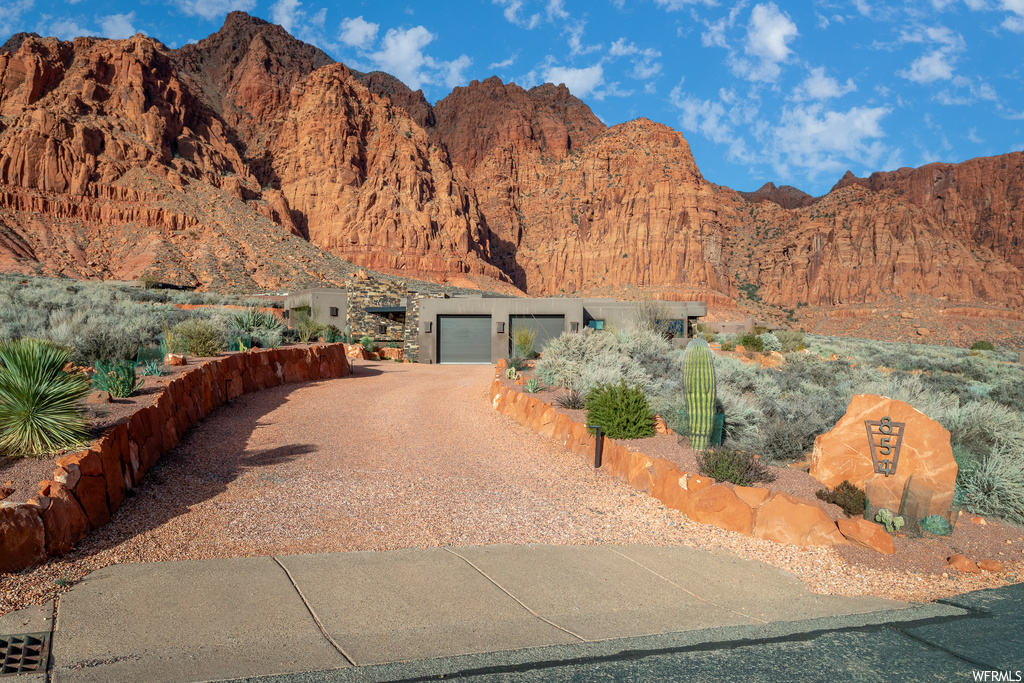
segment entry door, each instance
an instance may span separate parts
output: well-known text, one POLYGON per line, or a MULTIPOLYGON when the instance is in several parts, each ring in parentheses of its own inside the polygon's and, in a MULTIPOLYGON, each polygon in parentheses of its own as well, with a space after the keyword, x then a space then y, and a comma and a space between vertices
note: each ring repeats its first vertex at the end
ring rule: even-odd
POLYGON ((534 343, 534 351, 540 352, 547 341, 561 335, 565 330, 565 315, 542 315, 534 316, 512 315, 510 319, 510 344, 509 353, 515 349, 514 335, 517 328, 524 327, 536 331, 536 337, 534 343))
POLYGON ((438 316, 438 362, 450 364, 489 364, 491 360, 491 316, 451 315, 438 316))

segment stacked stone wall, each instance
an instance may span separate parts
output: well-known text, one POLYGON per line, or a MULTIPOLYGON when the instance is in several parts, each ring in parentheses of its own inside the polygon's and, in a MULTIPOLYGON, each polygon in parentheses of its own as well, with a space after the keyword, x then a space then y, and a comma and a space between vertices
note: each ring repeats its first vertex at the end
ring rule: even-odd
POLYGON ((251 351, 229 355, 201 363, 170 381, 152 404, 136 411, 125 421, 113 427, 84 450, 60 457, 51 480, 41 481, 38 495, 23 504, 0 503, 0 572, 16 572, 69 552, 83 536, 107 523, 129 493, 166 452, 175 447, 187 429, 226 402, 247 393, 284 384, 343 377, 351 373, 342 343, 251 351))

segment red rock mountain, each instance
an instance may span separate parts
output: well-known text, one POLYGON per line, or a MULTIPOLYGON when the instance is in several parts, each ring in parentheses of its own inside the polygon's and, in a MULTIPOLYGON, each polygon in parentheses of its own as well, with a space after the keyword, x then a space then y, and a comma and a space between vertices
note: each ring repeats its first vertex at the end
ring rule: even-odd
POLYGON ((341 279, 356 265, 440 281, 462 276, 515 285, 531 295, 581 292, 738 302, 761 314, 802 307, 863 305, 912 294, 976 305, 1020 308, 1024 301, 1024 172, 1021 153, 842 179, 824 198, 769 184, 752 193, 739 193, 704 180, 681 134, 644 118, 607 129, 566 87, 547 84, 528 90, 491 78, 456 89, 434 106, 387 73, 356 73, 265 21, 234 11, 218 33, 176 51, 141 35, 122 41, 81 38, 69 43, 27 34, 12 37, 0 52, 0 269, 81 277, 130 278, 145 274, 213 289, 273 288, 341 279))

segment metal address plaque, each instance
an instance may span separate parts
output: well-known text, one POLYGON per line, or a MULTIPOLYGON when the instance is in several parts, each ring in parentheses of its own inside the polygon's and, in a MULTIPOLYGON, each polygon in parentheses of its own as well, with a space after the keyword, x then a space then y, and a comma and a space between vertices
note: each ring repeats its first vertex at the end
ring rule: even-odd
POLYGON ((877 420, 864 420, 871 451, 871 455, 875 472, 880 473, 887 477, 895 474, 897 466, 904 433, 905 423, 894 422, 887 416, 877 420))

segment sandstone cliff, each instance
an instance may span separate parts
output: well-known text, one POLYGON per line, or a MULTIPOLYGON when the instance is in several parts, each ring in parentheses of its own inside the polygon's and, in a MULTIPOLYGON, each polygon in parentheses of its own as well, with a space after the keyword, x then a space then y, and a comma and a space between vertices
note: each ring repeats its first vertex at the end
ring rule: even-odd
POLYGON ((801 307, 856 305, 916 294, 968 305, 1024 305, 1024 168, 1021 153, 842 179, 825 197, 813 198, 792 187, 767 184, 754 193, 737 193, 704 180, 681 134, 645 118, 608 128, 562 86, 548 84, 527 90, 492 77, 456 90, 433 106, 389 74, 354 72, 269 23, 235 11, 219 33, 175 51, 141 35, 121 42, 83 38, 68 43, 23 33, 10 39, 0 60, 0 268, 25 272, 63 273, 83 277, 135 277, 144 273, 212 288, 251 288, 342 279, 354 264, 410 276, 490 283, 511 282, 532 295, 580 292, 734 302, 767 315, 801 307))

